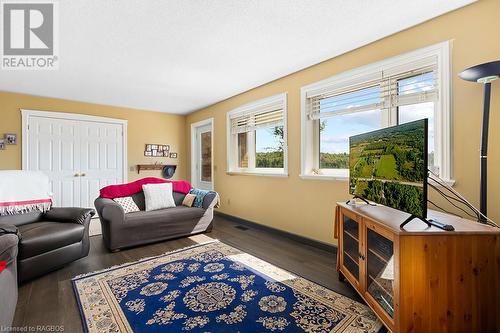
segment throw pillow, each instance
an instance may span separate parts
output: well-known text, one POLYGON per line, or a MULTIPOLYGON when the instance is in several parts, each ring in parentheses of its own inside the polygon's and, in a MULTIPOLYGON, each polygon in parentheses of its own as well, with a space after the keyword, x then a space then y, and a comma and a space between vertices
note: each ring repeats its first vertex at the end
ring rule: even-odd
POLYGON ((203 206, 203 202, 205 195, 209 193, 211 191, 202 190, 194 188, 192 188, 189 193, 190 194, 194 194, 196 197, 192 206, 200 208, 203 206))
POLYGON ((5 261, 0 261, 0 272, 1 272, 6 268, 7 262, 5 261))
POLYGON ((128 213, 140 211, 140 210, 136 204, 133 200, 133 198, 129 196, 130 197, 121 197, 113 199, 116 202, 122 207, 126 215, 128 213))
POLYGON ((146 211, 149 211, 161 209, 175 207, 175 202, 173 196, 173 190, 172 183, 165 183, 161 184, 148 184, 142 185, 143 190, 145 198, 145 205, 146 211))
POLYGON ((183 206, 192 207, 195 199, 196 199, 196 195, 194 194, 187 194, 184 198, 182 204, 183 206))

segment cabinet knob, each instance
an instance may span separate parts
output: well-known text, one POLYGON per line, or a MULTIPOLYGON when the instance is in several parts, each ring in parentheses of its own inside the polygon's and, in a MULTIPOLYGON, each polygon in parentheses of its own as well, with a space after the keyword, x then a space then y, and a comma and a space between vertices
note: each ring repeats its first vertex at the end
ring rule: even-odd
POLYGON ((85 177, 87 175, 85 173, 81 173, 80 175, 81 177, 85 177))
POLYGON ((75 172, 74 177, 78 177, 81 175, 78 173, 76 173, 75 172))

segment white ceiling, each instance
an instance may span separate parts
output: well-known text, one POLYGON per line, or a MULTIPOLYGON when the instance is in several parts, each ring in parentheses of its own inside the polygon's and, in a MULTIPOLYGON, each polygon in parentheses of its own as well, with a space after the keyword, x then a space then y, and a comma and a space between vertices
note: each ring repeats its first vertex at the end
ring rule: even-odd
POLYGON ((56 71, 0 71, 0 90, 18 92, 51 97, 182 114, 188 113, 351 50, 473 2, 474 0, 329 0, 167 0, 59 0, 60 32, 60 68, 56 71))

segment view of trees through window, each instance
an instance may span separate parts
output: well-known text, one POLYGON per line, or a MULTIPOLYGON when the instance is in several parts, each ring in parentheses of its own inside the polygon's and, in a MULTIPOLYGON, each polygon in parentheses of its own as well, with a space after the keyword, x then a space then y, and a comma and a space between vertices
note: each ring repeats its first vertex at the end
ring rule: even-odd
POLYGON ((283 125, 278 127, 268 128, 262 128, 255 131, 256 149, 256 168, 284 168, 284 138, 283 125))
POLYGON ((359 134, 375 130, 381 127, 381 110, 371 110, 369 111, 359 112, 341 115, 321 120, 319 124, 320 140, 319 153, 320 151, 320 169, 346 169, 350 166, 348 165, 349 155, 349 137, 353 135, 359 134))

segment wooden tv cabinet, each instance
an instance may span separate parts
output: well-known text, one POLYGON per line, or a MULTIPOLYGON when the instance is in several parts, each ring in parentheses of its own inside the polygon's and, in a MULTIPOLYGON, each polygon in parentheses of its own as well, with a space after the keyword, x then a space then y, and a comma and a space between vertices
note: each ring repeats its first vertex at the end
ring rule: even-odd
POLYGON ((349 205, 345 203, 337 203, 335 218, 335 235, 338 239, 337 268, 341 279, 345 278, 358 292, 391 332, 435 333, 440 332, 500 332, 500 229, 435 211, 429 211, 429 217, 454 226, 455 231, 444 231, 435 227, 429 227, 417 218, 407 224, 403 231, 399 226, 409 215, 381 205, 373 206, 363 204, 349 205))

